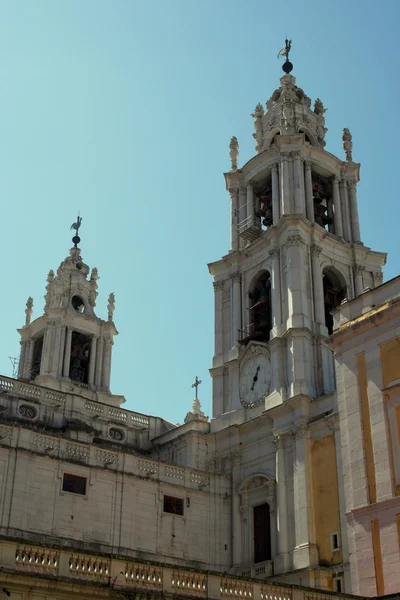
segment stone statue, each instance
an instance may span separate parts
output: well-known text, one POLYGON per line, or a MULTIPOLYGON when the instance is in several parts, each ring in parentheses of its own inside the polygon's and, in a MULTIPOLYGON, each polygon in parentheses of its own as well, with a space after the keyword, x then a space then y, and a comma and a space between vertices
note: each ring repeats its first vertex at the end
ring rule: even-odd
POLYGON ((231 168, 232 171, 236 171, 238 167, 239 147, 238 141, 236 137, 234 135, 231 139, 229 147, 230 150, 231 168))
POLYGON ((324 115, 327 109, 324 108, 322 101, 318 98, 315 100, 314 107, 314 113, 320 115, 324 115))
POLYGON ((25 321, 25 325, 26 327, 30 325, 31 321, 31 317, 33 312, 33 298, 31 297, 29 297, 26 303, 26 307, 25 312, 26 316, 25 321))
POLYGON ((89 303, 93 308, 96 306, 97 290, 98 289, 97 280, 99 279, 98 270, 95 266, 91 271, 90 284, 91 287, 88 299, 89 303))
POLYGON ((51 293, 52 283, 54 280, 55 275, 53 270, 50 270, 47 277, 46 293, 44 297, 45 301, 45 306, 44 308, 45 314, 51 303, 51 293))
POLYGON ((113 321, 113 314, 115 310, 115 295, 114 293, 110 293, 109 296, 107 310, 108 308, 108 321, 111 322, 113 321))
POLYGON ((347 162, 352 162, 352 148, 353 150, 352 136, 348 128, 344 128, 343 131, 343 135, 342 139, 343 141, 343 146, 345 153, 347 162))
POLYGON ((257 144, 255 148, 258 153, 262 150, 263 136, 263 126, 262 119, 264 115, 264 108, 259 102, 255 107, 254 111, 251 115, 255 120, 254 126, 255 130, 253 137, 256 141, 257 144))

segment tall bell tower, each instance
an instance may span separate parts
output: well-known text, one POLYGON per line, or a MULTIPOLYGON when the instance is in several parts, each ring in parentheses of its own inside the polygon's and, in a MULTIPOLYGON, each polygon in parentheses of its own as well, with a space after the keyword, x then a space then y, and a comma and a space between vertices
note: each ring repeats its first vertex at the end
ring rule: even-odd
POLYGON ((346 127, 343 132, 344 160, 326 150, 325 107, 319 98, 313 102, 296 83, 289 60, 287 47, 284 77, 265 105, 257 104, 253 113, 256 154, 243 166, 238 167, 239 141, 233 136, 230 145, 231 170, 224 175, 230 196, 230 250, 221 260, 211 263, 209 269, 214 278, 215 304, 215 348, 211 373, 213 380, 213 428, 218 429, 256 417, 264 411, 295 401, 306 416, 314 399, 324 397, 335 390, 335 376, 332 355, 327 343, 332 327, 332 310, 340 304, 381 283, 386 254, 373 251, 362 243, 359 223, 357 193, 360 165, 353 161, 351 133, 346 127))
MULTIPOLYGON (((83 394, 106 403, 110 401, 110 380, 113 337, 118 334, 113 319, 115 304, 114 294, 109 294, 108 311, 108 320, 99 319, 95 313, 99 275, 96 267, 91 269, 84 263, 81 255, 79 231, 82 220, 79 216, 77 222, 71 227, 75 229, 72 247, 67 258, 62 261, 56 273, 51 269, 48 274, 43 315, 31 322, 33 307, 33 299, 29 298, 27 304, 25 326, 18 330, 21 336, 21 348, 18 377, 50 388, 68 391, 73 387, 81 389, 83 394)), ((119 397, 115 397, 113 403, 122 401, 119 397)))

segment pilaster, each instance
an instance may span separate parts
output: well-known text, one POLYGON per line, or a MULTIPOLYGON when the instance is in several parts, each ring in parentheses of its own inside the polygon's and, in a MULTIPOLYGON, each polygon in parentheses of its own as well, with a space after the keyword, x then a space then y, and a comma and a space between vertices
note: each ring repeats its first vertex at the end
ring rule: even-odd
POLYGON ((277 434, 274 439, 276 450, 276 483, 277 505, 277 554, 274 561, 274 571, 276 574, 288 571, 290 565, 288 531, 288 510, 286 490, 286 467, 285 446, 286 436, 283 434, 277 434))
POLYGON ((273 225, 277 225, 279 221, 280 217, 280 213, 279 190, 279 170, 278 163, 274 163, 271 170, 272 178, 272 203, 273 221, 273 225))
POLYGON ((312 509, 312 499, 310 480, 310 462, 309 433, 304 425, 301 425, 294 430, 294 467, 293 471, 294 483, 295 538, 295 547, 293 553, 293 565, 294 569, 300 569, 310 567, 314 567, 318 565, 318 552, 317 547, 314 542, 314 537, 311 532, 313 520, 312 509))
POLYGON ((334 213, 334 233, 339 237, 343 237, 343 219, 341 207, 339 187, 339 182, 340 178, 338 176, 334 176, 332 180, 333 209, 334 213))

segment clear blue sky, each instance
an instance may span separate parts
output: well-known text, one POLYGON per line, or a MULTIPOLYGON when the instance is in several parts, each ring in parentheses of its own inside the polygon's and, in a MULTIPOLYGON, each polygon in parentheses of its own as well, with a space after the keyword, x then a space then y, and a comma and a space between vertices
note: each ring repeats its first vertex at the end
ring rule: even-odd
POLYGON ((192 383, 196 374, 203 380, 199 393, 205 412, 211 415, 211 381, 208 373, 213 353, 213 288, 206 264, 227 253, 229 238, 229 199, 222 174, 229 169, 228 143, 233 134, 240 140, 240 165, 254 154, 252 110, 258 101, 264 103, 278 86, 282 68, 276 57, 286 34, 293 39, 292 59, 297 83, 313 100, 319 96, 327 107, 327 150, 343 157, 341 138, 343 126, 351 128, 354 144, 353 159, 362 163, 359 199, 362 239, 367 246, 389 253, 385 281, 399 273, 398 143, 399 51, 397 44, 400 4, 398 0, 275 1, 263 0, 68 0, 1 0, 0 5, 0 188, 2 207, 1 263, 2 267, 0 373, 11 374, 9 357, 19 354, 19 338, 15 329, 23 324, 26 298, 33 295, 36 317, 42 315, 46 276, 50 268, 56 269, 71 245, 69 228, 79 209, 83 215, 81 254, 89 265, 98 267, 100 276, 97 314, 105 318, 108 293, 116 292, 115 322, 120 333, 114 345, 112 391, 126 395, 128 408, 182 422, 193 400, 192 383))

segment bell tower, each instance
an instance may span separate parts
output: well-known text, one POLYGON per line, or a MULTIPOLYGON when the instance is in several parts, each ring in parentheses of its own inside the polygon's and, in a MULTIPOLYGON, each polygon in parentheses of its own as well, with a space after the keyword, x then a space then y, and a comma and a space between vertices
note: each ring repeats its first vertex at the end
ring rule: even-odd
POLYGON ((232 136, 229 148, 232 169, 225 174, 226 187, 230 195, 230 250, 222 259, 208 265, 214 280, 215 302, 215 348, 211 373, 213 380, 213 427, 218 429, 233 423, 241 423, 280 405, 299 399, 308 414, 312 400, 324 397, 336 389, 333 357, 327 343, 332 330, 332 310, 340 304, 381 283, 386 254, 373 251, 362 243, 359 223, 357 191, 361 165, 353 161, 351 132, 346 127, 343 131, 344 158, 336 157, 326 149, 325 106, 319 98, 313 102, 296 83, 288 55, 290 48, 287 44, 280 86, 264 105, 258 102, 253 113, 256 154, 244 166, 239 166, 239 142, 232 136), (254 361, 254 356, 259 356, 263 359, 254 361))
POLYGON ((25 326, 18 330, 21 336, 21 351, 19 365, 19 378, 45 386, 66 391, 74 385, 97 396, 101 394, 103 403, 110 392, 110 379, 113 338, 118 333, 114 324, 113 315, 115 304, 114 294, 110 294, 108 306, 108 321, 98 318, 95 313, 99 275, 96 267, 91 269, 82 261, 79 232, 82 220, 79 216, 77 222, 72 225, 75 230, 72 247, 67 258, 62 261, 56 273, 51 269, 48 274, 43 315, 31 322, 33 307, 33 299, 29 298, 27 304, 25 326))

